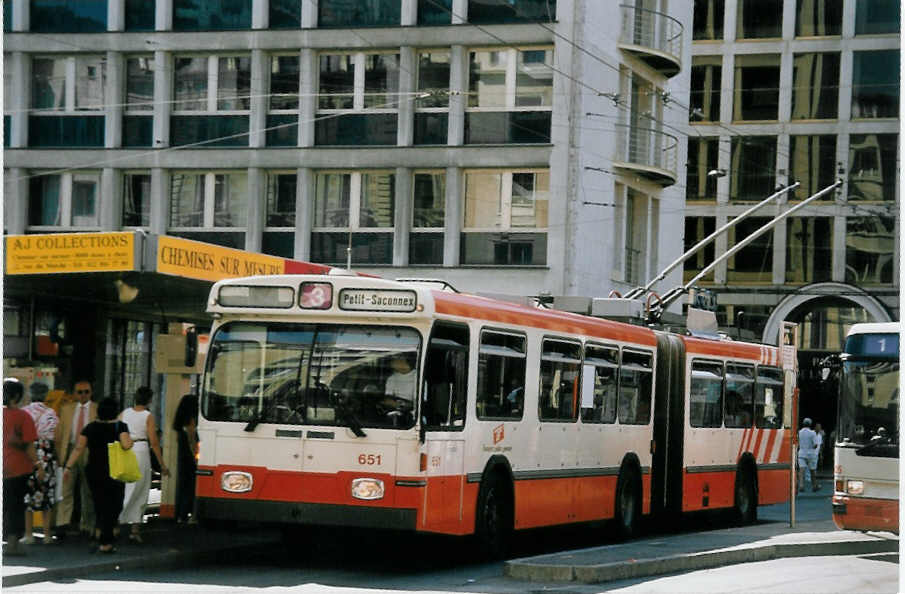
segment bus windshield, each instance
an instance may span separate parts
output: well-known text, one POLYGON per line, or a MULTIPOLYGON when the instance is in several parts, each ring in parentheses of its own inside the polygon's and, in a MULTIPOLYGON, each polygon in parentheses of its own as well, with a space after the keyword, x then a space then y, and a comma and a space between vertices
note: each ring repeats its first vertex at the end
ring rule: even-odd
POLYGON ((260 423, 349 426, 359 435, 361 427, 382 428, 404 428, 413 426, 418 354, 421 341, 419 333, 411 328, 382 326, 233 322, 222 326, 212 339, 201 398, 201 413, 209 420, 247 423, 246 429, 251 431, 260 423))
POLYGON ((883 360, 876 358, 857 358, 849 357, 843 362, 840 394, 837 442, 862 446, 863 455, 898 457, 898 379, 899 367, 897 359, 883 360))

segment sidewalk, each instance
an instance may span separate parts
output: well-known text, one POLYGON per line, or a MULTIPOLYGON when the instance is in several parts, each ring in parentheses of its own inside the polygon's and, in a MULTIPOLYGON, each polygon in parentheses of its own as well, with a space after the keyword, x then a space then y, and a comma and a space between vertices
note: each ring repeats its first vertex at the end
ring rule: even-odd
POLYGON ((512 560, 506 563, 504 571, 507 577, 530 581, 595 583, 635 578, 787 557, 867 554, 898 551, 898 536, 891 533, 865 533, 838 530, 832 522, 829 485, 824 481, 822 490, 815 493, 800 493, 796 501, 796 527, 789 528, 789 504, 758 508, 759 522, 750 526, 644 537, 630 542, 512 560))
POLYGON ((26 557, 3 557, 2 586, 7 587, 46 581, 67 580, 98 573, 109 573, 120 570, 181 567, 205 562, 231 554, 239 554, 243 551, 278 542, 279 534, 275 531, 253 530, 246 529, 233 531, 205 529, 196 525, 183 525, 168 521, 155 519, 143 525, 143 544, 130 543, 126 533, 121 534, 116 545, 117 552, 113 554, 94 553, 92 543, 85 538, 68 538, 59 544, 46 546, 36 537, 36 544, 24 546, 26 557))

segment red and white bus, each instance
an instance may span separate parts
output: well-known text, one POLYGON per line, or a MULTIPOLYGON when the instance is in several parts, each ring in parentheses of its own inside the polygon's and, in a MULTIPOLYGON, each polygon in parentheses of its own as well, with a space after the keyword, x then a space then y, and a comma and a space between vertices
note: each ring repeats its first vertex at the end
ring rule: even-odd
POLYGON ((513 530, 612 519, 621 535, 630 537, 642 515, 673 515, 688 511, 734 507, 743 521, 754 521, 758 505, 788 501, 790 493, 790 395, 795 375, 783 372, 777 347, 661 332, 642 326, 438 289, 428 284, 339 275, 292 275, 223 280, 212 286, 208 310, 214 318, 201 395, 200 452, 197 481, 197 508, 200 519, 390 528, 458 535, 476 534, 487 555, 502 555, 513 530))
POLYGON ((839 529, 899 531, 899 453, 898 408, 901 322, 855 324, 848 332, 842 356, 839 381, 838 425, 835 447, 833 519, 839 529))

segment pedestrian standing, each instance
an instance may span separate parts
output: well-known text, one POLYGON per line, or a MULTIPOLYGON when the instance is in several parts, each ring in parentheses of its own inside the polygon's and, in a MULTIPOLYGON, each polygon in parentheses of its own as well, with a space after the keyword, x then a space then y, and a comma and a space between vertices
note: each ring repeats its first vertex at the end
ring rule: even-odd
POLYGON ((72 471, 73 467, 87 448, 88 452, 88 463, 86 467, 86 473, 94 506, 96 525, 95 530, 100 532, 98 552, 105 553, 114 553, 114 529, 123 506, 124 484, 111 478, 109 467, 108 444, 118 440, 123 448, 129 450, 133 445, 127 425, 117 420, 118 402, 112 398, 106 398, 98 405, 97 420, 87 425, 82 431, 75 448, 67 459, 64 476, 72 471))
POLYGON ((811 427, 813 423, 809 417, 802 420, 802 427, 799 432, 798 437, 799 446, 798 455, 799 474, 798 487, 799 492, 803 492, 806 476, 808 482, 810 482, 813 491, 817 491, 820 487, 816 477, 817 455, 817 435, 811 427))
POLYGON ((37 439, 35 443, 38 465, 43 471, 43 479, 39 478, 37 467, 29 478, 27 494, 25 500, 27 509, 25 519, 25 544, 33 544, 33 514, 38 511, 42 512, 43 535, 43 544, 54 544, 51 527, 56 505, 57 470, 59 467, 55 449, 54 439, 59 420, 56 412, 44 403, 49 389, 47 385, 39 382, 33 382, 29 388, 31 403, 23 408, 33 419, 37 432, 37 439))
POLYGON ((133 449, 137 458, 141 477, 138 481, 125 484, 123 508, 119 518, 120 524, 130 524, 130 540, 137 543, 143 542, 140 531, 150 489, 152 471, 150 455, 152 451, 160 465, 162 475, 169 476, 169 471, 163 461, 154 417, 148 409, 153 396, 152 390, 147 386, 137 388, 134 400, 134 406, 124 410, 119 417, 129 428, 130 436, 134 444, 133 449))
MULTIPOLYGON (((75 449, 78 438, 85 426, 94 421, 97 415, 97 404, 92 401, 92 384, 86 380, 79 380, 74 387, 76 400, 63 405, 59 414, 60 421, 56 434, 56 451, 62 461, 68 460, 71 452, 75 449)), ((80 532, 98 537, 97 533, 92 533, 94 524, 94 511, 85 471, 88 461, 85 451, 72 465, 69 473, 64 474, 62 490, 62 498, 57 507, 57 529, 70 524, 74 506, 74 493, 77 486, 80 493, 80 532)))
POLYGON ((817 422, 816 421, 814 429, 816 435, 818 456, 817 465, 818 468, 824 468, 824 454, 826 434, 822 427, 821 423, 817 422))
POLYGON ((195 489, 195 476, 197 465, 196 457, 198 450, 199 441, 197 431, 198 407, 198 395, 188 394, 181 399, 173 420, 173 428, 177 433, 178 443, 177 472, 175 512, 177 523, 186 523, 193 512, 195 489))
MULTIPOLYGON (((20 409, 25 393, 23 384, 14 378, 7 378, 3 383, 3 537, 7 544, 3 554, 11 556, 24 554, 19 542, 24 533, 25 509, 25 498, 29 476, 36 467, 37 459, 35 444, 37 433, 33 420, 29 414, 20 409)), ((38 465, 39 478, 43 479, 43 469, 38 465)))

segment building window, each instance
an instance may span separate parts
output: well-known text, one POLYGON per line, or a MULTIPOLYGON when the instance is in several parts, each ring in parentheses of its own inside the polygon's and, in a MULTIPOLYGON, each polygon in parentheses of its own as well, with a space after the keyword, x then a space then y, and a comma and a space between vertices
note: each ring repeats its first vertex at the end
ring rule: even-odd
POLYGON ((692 122, 698 121, 713 122, 719 121, 720 117, 721 78, 722 56, 694 56, 692 60, 691 79, 691 90, 690 97, 692 112, 689 117, 692 122))
POLYGON ((31 112, 29 116, 29 145, 35 147, 104 147, 104 115, 88 115, 101 112, 105 107, 104 92, 106 81, 106 60, 101 56, 79 55, 80 56, 35 58, 32 62, 32 75, 31 112))
POLYGON ((266 127, 266 146, 298 146, 298 119, 300 76, 300 60, 298 54, 291 55, 271 55, 270 70, 270 87, 269 106, 266 127))
POLYGON ((899 76, 900 54, 898 49, 889 50, 853 52, 852 118, 894 118, 899 116, 899 76))
POLYGON ((724 8, 724 0, 694 0, 693 25, 693 40, 721 40, 723 36, 724 8))
POLYGON ((745 137, 733 137, 731 147, 730 200, 737 201, 760 201, 774 192, 776 187, 776 136, 747 136, 745 137))
POLYGON ((465 209, 461 248, 461 260, 463 264, 487 265, 546 265, 546 238, 548 219, 549 189, 549 170, 531 171, 465 171, 465 209))
POLYGON ((380 171, 359 172, 317 172, 316 179, 313 229, 311 241, 311 259, 316 262, 336 264, 345 264, 350 253, 352 264, 370 264, 391 265, 393 260, 394 219, 395 215, 395 173, 380 171))
POLYGON ((836 36, 841 35, 842 25, 842 10, 843 0, 797 0, 796 15, 796 26, 795 33, 796 37, 836 36))
POLYGON ((557 340, 543 340, 542 347, 540 369, 540 381, 538 397, 538 418, 542 421, 560 421, 573 422, 577 420, 579 413, 579 391, 581 363, 581 344, 557 340))
MULTIPOLYGON (((755 284, 772 284, 773 246, 773 230, 771 229, 758 237, 745 247, 729 258, 727 276, 727 282, 733 282, 755 284)), ((756 217, 742 220, 728 231, 728 245, 732 247, 738 244, 767 224, 772 219, 756 217)))
POLYGON ((900 30, 901 9, 899 0, 857 0, 856 10, 855 35, 887 34, 897 34, 900 30))
POLYGON ((301 8, 302 0, 270 0, 269 5, 269 27, 272 29, 296 29, 301 27, 301 8))
POLYGON ((846 222, 846 269, 845 282, 855 286, 868 285, 891 285, 893 281, 893 274, 895 263, 895 219, 891 217, 875 216, 866 217, 847 217, 846 222))
POLYGON ((453 0, 418 0, 418 25, 451 25, 452 5, 453 0))
POLYGON ((782 38, 782 0, 738 0, 737 11, 737 39, 768 38, 782 38))
MULTIPOLYGON (((794 191, 794 198, 802 200, 827 187, 835 182, 837 174, 836 145, 836 135, 798 136, 792 135, 790 139, 789 164, 789 179, 800 182, 800 186, 794 191)), ((831 193, 821 198, 829 202, 835 199, 831 193)))
POLYGON ((125 31, 151 31, 155 30, 156 12, 156 0, 125 0, 124 9, 124 27, 125 31))
POLYGON ((548 22, 556 20, 556 0, 468 0, 468 22, 473 23, 487 24, 502 23, 535 22, 548 22))
POLYGON ((98 228, 100 172, 80 170, 76 173, 69 173, 58 175, 42 175, 38 172, 32 172, 29 182, 28 220, 30 227, 61 227, 98 228))
POLYGON ((123 177, 123 192, 122 227, 148 227, 150 223, 151 183, 151 175, 147 172, 124 172, 123 177))
POLYGON ((205 0, 201 2, 194 0, 173 0, 173 31, 203 31, 251 29, 252 0, 205 0))
POLYGON ((356 27, 379 26, 396 26, 400 25, 401 5, 401 0, 358 0, 351 2, 344 0, 319 0, 318 5, 318 27, 356 27))
POLYGON ((686 200, 700 200, 715 201, 717 190, 717 176, 708 174, 718 169, 719 137, 689 137, 688 142, 686 189, 686 200))
POLYGON ((549 143, 553 95, 553 50, 548 48, 531 48, 519 49, 501 49, 471 50, 470 55, 468 100, 466 112, 465 144, 549 143))
POLYGON ((733 119, 737 121, 774 120, 778 118, 779 85, 780 77, 780 56, 776 54, 756 54, 752 55, 736 55, 735 60, 734 101, 733 119))
POLYGON ((448 111, 449 105, 450 55, 449 51, 427 50, 418 53, 418 93, 432 93, 427 97, 419 97, 416 101, 414 144, 447 144, 448 111))
POLYGON ((153 146, 153 138, 154 72, 154 56, 132 56, 125 59, 126 67, 122 141, 122 147, 153 146))
POLYGON ((395 145, 397 132, 399 75, 399 53, 356 53, 352 54, 321 54, 319 61, 319 85, 318 114, 335 114, 328 118, 319 118, 315 125, 315 137, 317 145, 395 145))
MULTIPOLYGON (((44 33, 86 33, 107 32, 107 0, 30 0, 30 31, 44 33)), ((6 0, 4 4, 12 4, 12 0, 6 0)))
MULTIPOLYGON (((684 249, 686 252, 715 231, 716 227, 716 217, 685 217, 684 249)), ((688 282, 698 274, 715 259, 715 244, 711 242, 704 247, 691 257, 685 260, 684 265, 683 281, 688 282)), ((713 282, 713 277, 713 272, 702 278, 700 282, 713 282)))
POLYGON ((296 216, 297 173, 288 171, 270 171, 267 176, 265 227, 262 244, 262 251, 267 254, 289 258, 294 257, 294 247, 296 216))
POLYGON ((786 283, 805 284, 831 280, 833 255, 832 243, 833 233, 833 219, 829 217, 792 217, 787 222, 786 263, 786 283))
POLYGON ((218 173, 174 172, 171 177, 169 230, 172 234, 240 249, 244 248, 244 229, 246 225, 248 192, 247 174, 243 171, 218 173))
POLYGON ((409 238, 409 265, 443 265, 445 218, 446 176, 444 171, 419 171, 414 173, 413 184, 412 226, 409 238))
POLYGON ((13 11, 12 2, 8 1, 2 3, 3 7, 3 28, 4 32, 8 32, 12 31, 13 11))
POLYGON ((526 339, 523 335, 483 330, 481 334, 478 367, 476 398, 476 411, 478 419, 521 419, 524 413, 526 370, 526 339))
POLYGON ((836 119, 838 111, 838 101, 840 53, 807 53, 805 54, 795 54, 794 59, 791 119, 836 119))
POLYGON ((896 134, 869 134, 865 135, 851 135, 849 143, 849 161, 848 200, 881 201, 895 201, 898 164, 897 156, 898 138, 896 134))
POLYGON ((171 142, 174 146, 189 144, 199 144, 203 146, 248 146, 248 130, 250 102, 250 59, 247 55, 227 56, 176 56, 174 63, 174 107, 171 128, 173 135, 171 142))
POLYGON ((647 247, 646 242, 648 235, 648 197, 632 188, 628 188, 625 200, 625 210, 624 227, 622 231, 623 243, 623 281, 630 284, 636 285, 643 282, 646 277, 645 261, 644 256, 647 247))

